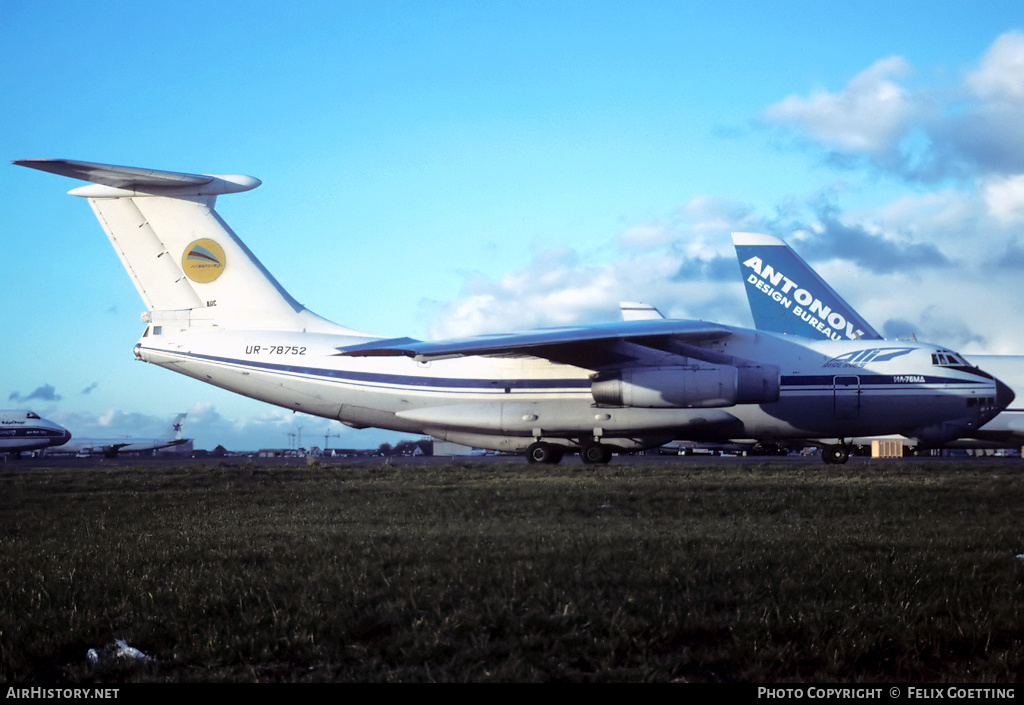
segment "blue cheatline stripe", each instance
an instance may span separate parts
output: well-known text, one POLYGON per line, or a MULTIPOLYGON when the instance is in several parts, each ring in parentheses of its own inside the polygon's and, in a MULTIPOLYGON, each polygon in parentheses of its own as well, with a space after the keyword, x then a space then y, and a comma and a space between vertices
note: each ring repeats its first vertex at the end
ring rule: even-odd
POLYGON ((8 439, 13 438, 59 438, 64 436, 64 432, 50 428, 0 428, 0 438, 8 439))
MULTIPOLYGON (((927 375, 907 374, 906 377, 921 377, 924 381, 908 382, 895 382, 894 378, 902 375, 881 375, 845 374, 843 375, 825 375, 783 376, 781 380, 782 386, 802 387, 819 386, 832 388, 836 386, 834 382, 835 378, 858 377, 860 386, 869 386, 890 385, 896 388, 917 388, 921 385, 949 384, 964 385, 972 385, 983 384, 987 385, 989 378, 983 377, 976 380, 968 380, 927 375)), ((847 387, 840 385, 841 389, 847 387)), ((852 387, 857 385, 848 385, 852 387)))
MULTIPOLYGON (((320 377, 342 381, 412 387, 493 390, 503 389, 530 390, 572 389, 577 390, 590 389, 591 379, 581 378, 541 379, 485 379, 432 377, 369 372, 362 372, 246 360, 195 353, 184 353, 160 349, 148 348, 156 352, 218 363, 288 374, 320 377)), ((888 384, 895 389, 920 389, 921 384, 932 385, 975 385, 978 381, 932 376, 924 376, 924 382, 906 383, 895 383, 892 375, 851 375, 838 376, 859 376, 861 386, 877 387, 888 384)), ((837 375, 818 375, 796 376, 782 376, 781 383, 783 388, 797 388, 826 387, 830 390, 834 388, 834 380, 837 375)))

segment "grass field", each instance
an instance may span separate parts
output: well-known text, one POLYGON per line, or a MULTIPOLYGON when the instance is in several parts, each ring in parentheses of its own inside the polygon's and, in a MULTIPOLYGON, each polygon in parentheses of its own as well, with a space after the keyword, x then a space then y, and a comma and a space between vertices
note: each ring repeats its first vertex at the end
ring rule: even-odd
POLYGON ((419 466, 258 467, 242 465, 26 470, 10 465, 0 471, 0 678, 8 682, 213 681, 385 681, 1014 682, 1024 677, 1024 510, 1024 466, 1019 462, 919 463, 906 460, 849 466, 668 463, 602 466, 450 463, 419 466), (152 659, 85 659, 118 638, 152 659))

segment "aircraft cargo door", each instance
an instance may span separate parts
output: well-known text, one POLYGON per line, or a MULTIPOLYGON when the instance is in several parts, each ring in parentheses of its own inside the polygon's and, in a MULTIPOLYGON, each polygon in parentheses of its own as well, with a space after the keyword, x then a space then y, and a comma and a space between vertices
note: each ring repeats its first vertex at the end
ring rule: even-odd
POLYGON ((860 380, 858 376, 847 375, 834 377, 834 402, 835 418, 840 419, 858 419, 860 414, 861 398, 860 380))

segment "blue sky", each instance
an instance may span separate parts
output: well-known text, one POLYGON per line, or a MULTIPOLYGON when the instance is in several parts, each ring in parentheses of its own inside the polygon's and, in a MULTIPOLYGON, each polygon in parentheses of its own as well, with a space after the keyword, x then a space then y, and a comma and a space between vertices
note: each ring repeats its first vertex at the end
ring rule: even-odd
MULTIPOLYGON (((966 353, 1024 353, 1024 279, 1024 11, 1019 2, 441 2, 8 2, 0 3, 0 81, 5 159, 58 157, 190 172, 251 174, 264 181, 256 191, 219 198, 218 211, 298 300, 337 323, 389 336, 438 337, 616 318, 619 299, 649 301, 671 315, 751 325, 729 236, 731 229, 770 232, 788 240, 884 333, 940 342, 966 353)), ((132 359, 131 348, 142 331, 140 300, 85 201, 65 195, 77 182, 0 163, 5 210, 1 232, 4 262, 0 406, 33 409, 82 436, 156 435, 178 410, 190 413, 185 431, 203 448, 286 446, 301 425, 305 446, 331 432, 331 446, 372 445, 396 436, 352 429, 247 400, 132 359)))

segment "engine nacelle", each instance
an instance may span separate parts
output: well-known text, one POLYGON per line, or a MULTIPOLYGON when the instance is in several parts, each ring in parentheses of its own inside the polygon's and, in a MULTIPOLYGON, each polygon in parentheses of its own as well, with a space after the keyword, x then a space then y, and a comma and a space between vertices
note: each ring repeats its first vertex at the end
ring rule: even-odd
POLYGON ((652 408, 704 408, 723 407, 747 403, 770 403, 778 400, 780 391, 780 369, 773 365, 753 366, 708 365, 700 367, 636 367, 598 374, 593 378, 592 396, 599 405, 652 408))

